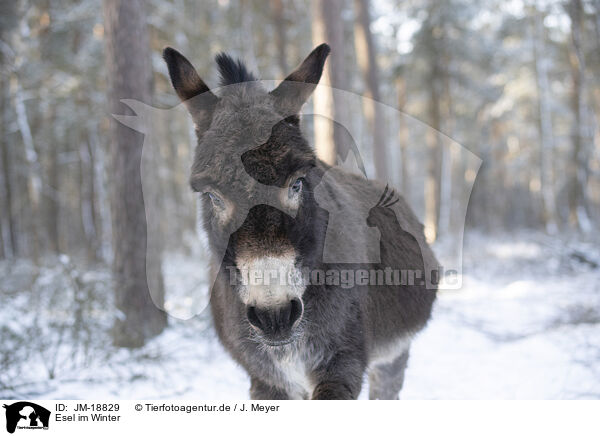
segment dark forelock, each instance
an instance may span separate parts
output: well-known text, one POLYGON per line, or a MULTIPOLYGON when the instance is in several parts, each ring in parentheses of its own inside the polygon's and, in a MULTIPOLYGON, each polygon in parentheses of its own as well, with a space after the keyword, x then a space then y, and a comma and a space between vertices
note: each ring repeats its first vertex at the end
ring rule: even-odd
POLYGON ((249 71, 241 60, 234 60, 232 57, 225 53, 219 53, 215 58, 219 70, 220 78, 220 85, 225 86, 238 83, 253 81, 258 79, 249 71))

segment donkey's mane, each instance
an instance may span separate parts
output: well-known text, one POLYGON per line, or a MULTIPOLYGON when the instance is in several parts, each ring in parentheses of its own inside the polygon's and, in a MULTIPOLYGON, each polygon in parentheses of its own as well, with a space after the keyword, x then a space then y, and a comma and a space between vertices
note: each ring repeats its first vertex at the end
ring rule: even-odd
POLYGON ((238 83, 256 81, 257 79, 247 68, 243 62, 239 59, 235 60, 227 54, 222 52, 215 57, 215 60, 218 66, 220 77, 220 85, 225 86, 238 83))

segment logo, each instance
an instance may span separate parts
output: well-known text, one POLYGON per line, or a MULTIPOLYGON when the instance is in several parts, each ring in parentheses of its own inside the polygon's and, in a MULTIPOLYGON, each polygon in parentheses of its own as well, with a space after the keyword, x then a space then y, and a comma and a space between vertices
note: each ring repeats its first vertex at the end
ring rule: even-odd
MULTIPOLYGON (((411 241, 411 250, 429 251, 424 236, 436 234, 427 224, 424 230, 403 199, 388 184, 372 185, 372 190, 353 188, 359 177, 366 179, 366 169, 356 140, 364 136, 362 123, 347 123, 332 118, 320 108, 305 106, 301 111, 305 124, 314 126, 323 122, 332 124, 340 139, 330 165, 318 177, 316 172, 312 195, 319 208, 326 212, 327 219, 324 231, 322 261, 326 264, 378 265, 382 262, 381 244, 400 232, 404 238, 411 241), (362 201, 352 201, 359 191, 363 193, 362 201), (343 173, 354 173, 351 184, 343 173)), ((244 139, 230 154, 220 170, 237 176, 241 186, 251 186, 255 193, 236 205, 234 214, 229 215, 223 239, 227 240, 242 225, 250 210, 255 206, 264 205, 280 210, 295 219, 297 210, 281 200, 289 198, 288 187, 260 182, 251 162, 260 162, 260 147, 268 141, 275 126, 285 120, 281 112, 267 107, 256 110, 250 105, 225 115, 222 120, 245 120, 233 130, 244 139)), ((342 107, 361 108, 367 101, 376 106, 385 120, 401 120, 407 130, 424 136, 434 135, 445 156, 456 156, 470 171, 461 189, 449 189, 448 204, 456 205, 453 214, 458 229, 464 229, 469 196, 481 163, 480 158, 448 137, 392 107, 340 89, 329 88, 342 107)), ((121 124, 144 134, 141 163, 141 181, 144 196, 154 197, 156 174, 160 172, 161 142, 154 128, 179 116, 185 119, 190 116, 183 111, 193 105, 190 100, 171 109, 160 109, 132 99, 122 99, 134 115, 112 115, 121 124)), ((176 318, 189 319, 203 311, 208 305, 216 274, 211 275, 211 283, 191 273, 183 278, 178 269, 164 271, 165 288, 179 299, 184 299, 190 303, 180 304, 172 299, 161 308, 176 318)), ((462 230, 455 232, 457 237, 447 244, 443 270, 432 260, 425 263, 422 274, 427 288, 458 289, 462 286, 462 230)), ((162 214, 152 202, 145 202, 148 225, 146 249, 147 274, 161 261, 158 248, 164 235, 159 218, 162 214)), ((208 236, 202 224, 203 207, 201 197, 194 198, 188 186, 181 194, 191 209, 185 212, 197 218, 196 240, 186 239, 190 246, 207 247, 208 236)), ((275 81, 251 81, 221 86, 217 93, 221 95, 246 95, 249 83, 261 89, 278 89, 281 84, 275 81)), ((215 124, 214 130, 220 133, 204 139, 203 145, 217 148, 226 135, 230 121, 215 124)), ((285 93, 291 96, 309 95, 311 91, 304 82, 287 82, 285 93)), ((150 275, 147 280, 152 300, 162 304, 162 285, 150 275)), ((211 92, 194 96, 194 107, 214 107, 205 98, 216 98, 211 92)), ((225 255, 228 243, 213 246, 212 258, 219 265, 225 255)), ((210 257, 195 256, 202 268, 209 269, 210 257)), ((422 153, 421 140, 415 139, 414 153, 422 153)), ((450 208, 445 222, 450 225, 450 208)))
POLYGON ((45 408, 31 402, 22 401, 7 405, 2 405, 6 410, 6 429, 10 434, 14 433, 16 429, 48 429, 50 416, 51 412, 45 408))

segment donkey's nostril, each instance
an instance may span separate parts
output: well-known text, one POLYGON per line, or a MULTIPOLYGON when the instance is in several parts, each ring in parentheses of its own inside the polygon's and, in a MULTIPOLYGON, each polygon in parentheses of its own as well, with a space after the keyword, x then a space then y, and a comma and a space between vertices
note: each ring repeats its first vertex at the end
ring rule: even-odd
POLYGON ((263 324, 258 316, 257 311, 255 306, 249 306, 247 310, 247 317, 250 323, 254 326, 262 330, 263 328, 263 324))
POLYGON ((302 315, 303 307, 302 309, 302 304, 300 300, 296 298, 295 298, 291 300, 290 309, 290 316, 289 325, 291 325, 297 321, 300 317, 302 315))
POLYGON ((286 305, 280 310, 279 319, 279 325, 282 329, 287 327, 291 325, 292 324, 291 319, 292 306, 290 305, 286 305))

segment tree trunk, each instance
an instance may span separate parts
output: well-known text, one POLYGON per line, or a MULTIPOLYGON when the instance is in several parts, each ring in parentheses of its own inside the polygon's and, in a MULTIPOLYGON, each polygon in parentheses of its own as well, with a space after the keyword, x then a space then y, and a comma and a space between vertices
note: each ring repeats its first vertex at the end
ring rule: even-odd
POLYGON ((344 150, 348 150, 349 146, 345 143, 348 139, 345 129, 338 128, 340 125, 348 129, 348 112, 342 101, 335 97, 334 89, 346 91, 348 86, 345 70, 344 54, 345 49, 342 15, 342 4, 340 0, 312 0, 312 38, 314 47, 326 41, 331 46, 331 52, 320 81, 321 86, 317 87, 313 96, 315 112, 323 115, 314 117, 315 146, 318 157, 330 165, 336 164, 338 152, 344 150))
POLYGON ((354 28, 355 44, 355 51, 358 65, 366 85, 365 99, 363 99, 363 112, 371 131, 372 137, 373 158, 376 178, 384 181, 388 179, 387 163, 388 162, 385 137, 385 124, 380 104, 379 79, 379 73, 377 63, 375 46, 370 28, 371 20, 369 8, 369 0, 355 0, 355 24, 354 28))
POLYGON ((567 6, 568 11, 571 22, 572 51, 569 55, 573 85, 571 102, 574 119, 574 125, 572 151, 569 172, 569 222, 573 226, 586 231, 590 229, 591 225, 588 216, 586 200, 586 187, 589 174, 588 161, 588 152, 590 144, 587 106, 585 102, 585 63, 582 44, 583 8, 581 0, 571 0, 567 6))
POLYGON ((4 258, 12 258, 18 254, 18 242, 14 211, 13 210, 12 188, 13 174, 12 155, 9 140, 8 128, 9 122, 8 115, 9 111, 8 96, 9 94, 6 80, 3 76, 0 80, 0 88, 1 96, 0 104, 2 121, 1 119, 2 130, 0 133, 1 148, 0 153, 0 222, 2 235, 3 251, 4 258))
POLYGON ((427 151, 427 172, 425 184, 425 210, 424 231, 428 242, 433 242, 437 239, 440 214, 441 184, 442 156, 442 149, 439 134, 441 119, 439 103, 440 93, 438 88, 440 84, 438 74, 434 73, 434 80, 430 83, 429 110, 429 119, 431 124, 427 131, 426 137, 427 151))
POLYGON ((86 255, 89 262, 96 262, 99 258, 99 246, 97 226, 97 217, 95 205, 95 186, 94 157, 88 131, 83 131, 81 137, 79 147, 79 160, 80 166, 79 170, 80 180, 79 190, 80 198, 80 212, 81 222, 86 244, 86 255))
MULTIPOLYGON (((58 165, 58 157, 60 145, 57 143, 54 144, 50 143, 46 148, 47 159, 46 164, 46 176, 47 192, 44 197, 46 205, 44 215, 46 225, 45 230, 50 250, 55 253, 61 252, 59 217, 60 207, 60 175, 58 165)), ((46 120, 50 123, 54 122, 53 115, 46 120)))
POLYGON ((442 102, 445 77, 448 73, 443 62, 445 58, 444 47, 444 18, 440 9, 445 7, 431 0, 428 6, 429 15, 425 27, 425 44, 428 50, 429 71, 427 76, 429 93, 427 104, 427 110, 429 127, 426 134, 427 159, 424 198, 425 208, 424 231, 427 241, 431 243, 437 239, 439 231, 441 191, 442 163, 442 142, 439 133, 442 127, 442 102))
MULTIPOLYGON (((111 213, 112 217, 113 267, 117 317, 113 331, 116 346, 141 347, 148 339, 160 333, 166 325, 166 314, 158 308, 163 308, 164 295, 161 285, 160 265, 156 265, 156 271, 146 264, 147 229, 141 178, 141 164, 143 135, 111 119, 110 129, 109 166, 111 213), (152 299, 149 290, 153 290, 152 299)), ((135 99, 150 104, 152 92, 152 73, 148 33, 143 0, 103 0, 106 42, 106 63, 109 86, 109 113, 124 113, 125 108, 118 100, 125 98, 135 99)))
MULTIPOLYGON (((441 163, 440 178, 440 183, 439 228, 438 233, 449 233, 451 226, 453 207, 460 197, 460 185, 454 185, 453 171, 459 167, 459 150, 455 145, 444 141, 439 138, 440 142, 441 163)), ((444 135, 454 137, 454 118, 452 100, 450 71, 451 67, 450 50, 444 49, 441 56, 442 74, 442 96, 440 104, 440 111, 443 124, 440 128, 444 130, 444 135)))
POLYGON ((398 133, 398 140, 400 147, 400 151, 401 183, 401 191, 405 199, 410 202, 410 182, 408 160, 408 148, 409 134, 406 117, 407 116, 404 112, 404 108, 406 103, 406 82, 403 78, 399 77, 396 81, 398 97, 399 122, 398 133))
POLYGON ((286 29, 286 23, 284 19, 284 15, 283 0, 272 0, 273 16, 273 22, 275 29, 275 42, 277 53, 277 61, 283 79, 288 73, 288 69, 286 53, 287 40, 286 29))
POLYGON ((26 106, 23 97, 22 90, 16 73, 11 79, 11 86, 14 90, 13 97, 18 127, 21 134, 24 148, 23 153, 26 164, 26 169, 27 193, 26 200, 29 210, 25 215, 27 234, 25 235, 30 256, 37 261, 40 254, 40 235, 39 222, 41 217, 40 210, 40 199, 42 184, 40 173, 41 168, 39 160, 39 156, 34 146, 31 128, 28 117, 26 106))
MULTIPOLYGON (((10 79, 10 86, 18 129, 22 139, 22 151, 25 164, 26 190, 25 203, 28 209, 21 218, 26 222, 24 226, 27 230, 22 239, 26 241, 24 245, 29 249, 29 254, 35 261, 39 259, 41 246, 40 235, 40 222, 41 218, 40 207, 42 184, 41 175, 41 166, 38 153, 35 146, 31 127, 19 76, 19 72, 22 66, 23 59, 21 59, 16 63, 10 79)), ((14 33, 13 42, 16 51, 24 50, 24 44, 19 33, 14 33)))
POLYGON ((424 230, 427 241, 431 243, 437 239, 438 233, 440 214, 442 160, 442 150, 441 141, 439 136, 441 127, 441 114, 440 101, 442 94, 442 68, 440 64, 440 54, 436 44, 438 44, 432 30, 431 34, 433 50, 432 62, 429 79, 428 118, 430 126, 427 130, 426 136, 427 158, 427 165, 425 185, 425 209, 424 230))
POLYGON ((98 207, 96 209, 98 221, 96 230, 99 243, 99 259, 104 260, 110 259, 112 246, 109 235, 112 235, 112 227, 111 218, 109 192, 107 192, 107 159, 109 143, 101 141, 96 127, 94 126, 90 129, 89 138, 94 157, 94 181, 97 203, 98 207))
POLYGON ((239 32, 241 50, 246 64, 251 71, 258 72, 258 67, 254 40, 252 3, 248 0, 240 0, 239 7, 241 32, 239 32))
POLYGON ((547 59, 544 55, 545 51, 545 38, 543 21, 544 17, 542 13, 534 10, 534 33, 533 37, 534 55, 538 96, 539 121, 538 125, 540 140, 539 169, 539 174, 542 204, 542 215, 543 223, 548 233, 555 233, 557 229, 555 198, 552 167, 554 148, 554 139, 550 95, 550 86, 548 78, 548 66, 547 59))

